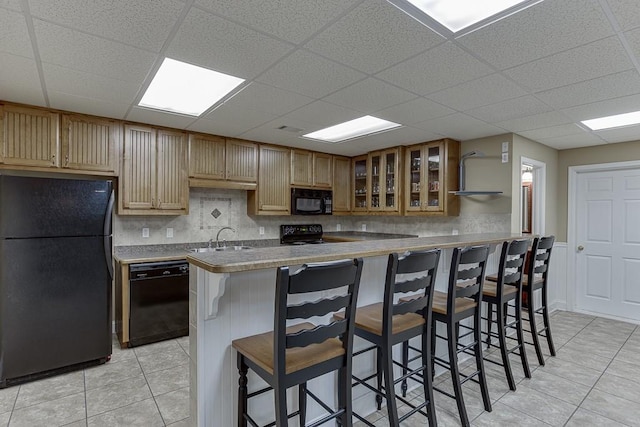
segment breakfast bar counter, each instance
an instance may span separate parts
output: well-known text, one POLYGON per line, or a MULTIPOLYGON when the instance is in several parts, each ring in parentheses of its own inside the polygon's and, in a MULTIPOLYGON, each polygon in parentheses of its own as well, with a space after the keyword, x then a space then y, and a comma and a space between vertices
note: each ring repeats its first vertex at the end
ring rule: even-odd
MULTIPOLYGON (((358 306, 382 301, 387 255, 393 252, 438 248, 445 250, 441 258, 436 289, 445 290, 451 248, 487 244, 494 248, 503 241, 526 237, 521 234, 503 233, 481 233, 474 234, 362 241, 314 245, 288 246, 194 253, 188 254, 187 259, 191 265, 190 278, 190 406, 192 424, 201 427, 231 426, 236 424, 237 374, 236 359, 230 345, 234 339, 273 330, 274 297, 277 267, 361 257, 365 258, 358 301, 358 306)), ((260 422, 268 422, 273 419, 273 399, 268 393, 251 402, 260 422)), ((312 385, 323 400, 333 402, 335 390, 334 378, 330 375, 314 380, 312 385)), ((374 408, 373 399, 365 393, 353 392, 354 409, 362 413, 372 412, 374 408)), ((308 420, 320 415, 319 408, 309 407, 308 420)), ((290 407, 296 409, 297 403, 294 394, 289 393, 290 407)), ((356 369, 372 370, 373 360, 370 366, 360 366, 356 369)))

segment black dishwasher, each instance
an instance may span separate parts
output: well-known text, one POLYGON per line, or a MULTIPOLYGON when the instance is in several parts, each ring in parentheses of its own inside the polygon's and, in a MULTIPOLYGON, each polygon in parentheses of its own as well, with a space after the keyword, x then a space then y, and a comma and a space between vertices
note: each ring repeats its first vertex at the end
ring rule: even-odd
POLYGON ((184 261, 171 261, 167 262, 158 262, 131 264, 129 277, 130 293, 129 346, 136 346, 182 336, 188 335, 189 311, 189 264, 184 261))

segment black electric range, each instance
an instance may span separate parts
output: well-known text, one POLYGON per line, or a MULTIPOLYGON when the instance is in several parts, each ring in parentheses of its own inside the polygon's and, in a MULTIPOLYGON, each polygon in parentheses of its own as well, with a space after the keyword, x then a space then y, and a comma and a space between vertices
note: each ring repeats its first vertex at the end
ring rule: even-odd
POLYGON ((280 243, 290 245, 317 244, 325 243, 322 238, 323 234, 322 224, 295 224, 293 225, 280 225, 280 243))

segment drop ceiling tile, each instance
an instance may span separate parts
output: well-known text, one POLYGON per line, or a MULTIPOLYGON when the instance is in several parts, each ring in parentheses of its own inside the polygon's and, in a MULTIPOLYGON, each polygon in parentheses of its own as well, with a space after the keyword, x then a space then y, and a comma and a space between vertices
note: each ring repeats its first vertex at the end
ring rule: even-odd
POLYGON ((186 129, 190 124, 196 120, 196 117, 168 113, 156 110, 148 109, 134 106, 127 115, 125 119, 131 121, 156 125, 172 127, 178 129, 186 129))
POLYGON ((26 22, 23 13, 2 9, 0 12, 0 52, 22 56, 28 58, 34 58, 34 55, 26 22))
POLYGON ((608 4, 622 30, 628 30, 640 26, 640 8, 637 0, 607 0, 607 4, 608 4))
POLYGON ((492 72, 491 68, 450 42, 446 42, 426 52, 381 72, 376 76, 412 92, 423 95, 450 87, 487 75, 492 72))
POLYGON ((350 109, 326 102, 322 101, 317 101, 300 108, 282 117, 284 124, 289 124, 289 122, 294 122, 298 120, 316 125, 316 128, 308 131, 314 131, 326 127, 331 126, 363 116, 364 114, 358 111, 350 109))
POLYGON ((533 96, 526 95, 521 97, 500 102, 494 104, 476 108, 468 111, 466 113, 481 120, 492 123, 505 121, 518 118, 547 112, 552 110, 551 108, 533 96))
POLYGON ((476 119, 468 115, 461 113, 457 113, 451 115, 425 121, 420 123, 414 124, 414 126, 428 131, 434 133, 459 140, 463 140, 479 138, 492 135, 504 134, 504 130, 476 119))
POLYGON ((388 2, 382 1, 365 1, 348 14, 308 42, 305 47, 315 52, 369 74, 378 72, 438 44, 444 42, 443 38, 400 11, 388 2))
POLYGON ((240 22, 255 29, 289 41, 295 43, 299 43, 305 40, 329 23, 337 18, 359 1, 357 0, 324 0, 320 2, 316 0, 278 0, 266 2, 247 0, 196 0, 196 4, 207 10, 230 19, 236 22, 240 22))
POLYGON ((403 103, 411 99, 415 98, 415 95, 374 78, 368 78, 332 94, 325 98, 325 101, 369 114, 388 107, 403 103))
POLYGON ((390 131, 341 143, 335 145, 350 146, 352 155, 357 155, 366 153, 375 150, 401 145, 409 145, 440 139, 444 137, 443 135, 426 130, 414 127, 403 126, 390 131))
POLYGON ((264 84, 253 82, 246 88, 226 102, 225 105, 230 105, 239 110, 246 109, 254 109, 268 112, 274 115, 283 115, 314 101, 314 99, 292 92, 280 89, 264 84))
POLYGON ((257 32, 201 10, 192 7, 167 50, 167 56, 173 58, 246 79, 254 77, 264 71, 281 58, 293 47, 289 44, 281 42, 257 32))
POLYGON ((41 106, 46 105, 45 100, 41 85, 35 60, 19 56, 4 53, 0 53, 0 85, 0 99, 7 101, 11 101, 41 106))
POLYGON ((547 139, 580 134, 585 134, 585 130, 579 127, 576 123, 571 124, 567 124, 554 126, 527 131, 518 132, 519 135, 537 141, 543 139, 547 139))
POLYGON ((625 36, 636 58, 640 60, 640 28, 625 32, 625 36))
POLYGON ((617 37, 612 37, 601 40, 563 52, 529 63, 504 71, 509 76, 524 87, 527 87, 533 91, 541 91, 596 78, 630 69, 633 65, 617 37))
POLYGON ((566 108, 614 98, 640 92, 640 75, 637 70, 633 69, 624 72, 613 74, 582 82, 537 93, 536 96, 544 102, 556 108, 566 108))
POLYGON ((592 103, 570 108, 560 110, 567 116, 577 121, 587 120, 602 117, 636 111, 640 110, 640 95, 636 94, 633 95, 592 103))
POLYGON ((264 111, 252 109, 241 109, 229 106, 225 104, 215 110, 205 117, 200 119, 191 125, 188 129, 220 135, 236 137, 249 130, 277 118, 275 115, 264 111))
POLYGON ((240 137, 251 140, 265 142, 273 142, 281 141, 285 144, 295 143, 297 141, 302 141, 308 143, 312 143, 315 141, 300 138, 301 135, 314 128, 315 124, 297 120, 293 120, 284 122, 282 118, 276 118, 276 119, 247 131, 247 132, 241 134, 240 137), (279 129, 278 128, 284 125, 285 125, 303 130, 300 132, 292 132, 279 129))
POLYGON ((140 88, 137 84, 109 78, 66 68, 51 64, 43 63, 43 69, 47 90, 51 90, 85 98, 89 98, 110 103, 119 104, 132 104, 140 88))
POLYGON ((559 150, 577 148, 586 147, 603 144, 603 140, 593 135, 586 133, 582 134, 579 134, 546 139, 538 141, 543 144, 559 150))
POLYGON ((37 36, 40 55, 42 61, 88 73, 139 84, 145 79, 156 58, 156 55, 146 51, 77 31, 34 19, 35 32, 37 36))
POLYGON ((501 101, 526 95, 526 91, 508 79, 499 74, 492 74, 481 78, 428 95, 428 98, 448 107, 460 111, 465 111, 482 106, 496 103, 501 101))
POLYGON ((446 116, 455 113, 455 111, 447 107, 424 98, 416 98, 410 101, 376 112, 377 117, 396 122, 406 125, 410 125, 430 119, 446 116))
POLYGON ((356 71, 303 50, 297 50, 265 73, 257 78, 257 81, 271 85, 282 89, 296 92, 300 94, 316 98, 320 98, 362 79, 365 75, 356 71))
POLYGON ((494 124, 508 131, 520 133, 522 131, 537 129, 554 126, 573 123, 573 120, 565 115, 557 111, 551 111, 546 113, 536 114, 519 118, 501 121, 494 124))
POLYGON ((614 143, 632 141, 640 141, 640 125, 635 125, 633 126, 629 126, 606 130, 598 131, 594 133, 602 139, 609 143, 614 143))
POLYGON ((115 104, 91 98, 80 97, 60 92, 52 91, 48 91, 50 103, 50 107, 62 110, 87 114, 103 117, 107 117, 117 119, 124 119, 129 108, 129 104, 115 104))
POLYGON ((21 0, 0 0, 0 8, 3 8, 11 10, 20 12, 22 9, 21 0))
POLYGON ((504 69, 582 45, 615 34, 597 0, 557 1, 543 1, 527 9, 471 33, 458 39, 460 43, 500 69, 504 69))
POLYGON ((30 2, 30 9, 33 16, 54 23, 79 30, 134 46, 143 49, 159 52, 185 6, 184 1, 174 0, 111 0, 107 2, 99 1, 85 1, 80 3, 76 0, 57 0, 55 1, 40 1, 30 2))

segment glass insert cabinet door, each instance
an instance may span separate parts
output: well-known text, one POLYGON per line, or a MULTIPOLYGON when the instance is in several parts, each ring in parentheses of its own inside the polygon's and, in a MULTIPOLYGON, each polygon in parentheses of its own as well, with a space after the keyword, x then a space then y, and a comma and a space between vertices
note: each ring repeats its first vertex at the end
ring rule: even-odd
POLYGON ((431 211, 442 211, 443 192, 442 177, 443 168, 441 166, 442 148, 442 144, 429 144, 409 147, 406 152, 405 159, 405 166, 407 170, 406 187, 406 199, 405 210, 408 212, 431 211))
POLYGON ((382 157, 383 161, 382 170, 384 173, 384 179, 381 191, 384 205, 383 208, 386 211, 399 211, 399 191, 397 179, 399 168, 399 150, 389 150, 382 153, 382 157))
POLYGON ((367 197, 368 193, 367 188, 368 190, 367 156, 360 156, 353 159, 353 167, 352 169, 354 174, 353 189, 354 193, 352 211, 367 211, 368 209, 367 197))
POLYGON ((381 201, 381 177, 383 176, 382 167, 382 157, 380 153, 371 153, 370 155, 371 175, 369 191, 370 196, 369 201, 369 210, 382 210, 381 201))

